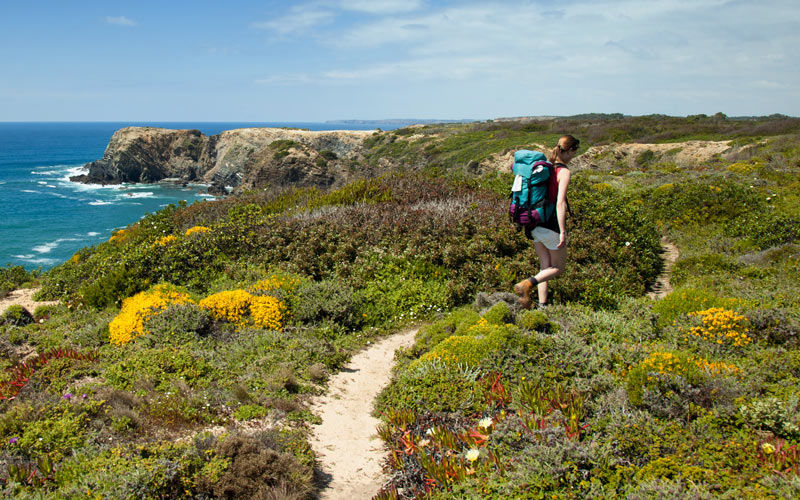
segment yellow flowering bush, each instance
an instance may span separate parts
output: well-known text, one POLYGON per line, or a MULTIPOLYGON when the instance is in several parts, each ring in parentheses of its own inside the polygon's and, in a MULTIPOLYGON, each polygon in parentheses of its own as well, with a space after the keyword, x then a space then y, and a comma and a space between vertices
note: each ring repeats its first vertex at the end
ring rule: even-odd
POLYGON ((114 242, 118 244, 125 242, 130 235, 132 228, 128 229, 121 229, 115 232, 111 236, 108 241, 110 242, 114 242))
POLYGON ((690 313, 689 317, 698 317, 702 323, 691 328, 684 337, 685 341, 691 338, 700 339, 713 345, 739 347, 743 347, 751 343, 752 339, 749 335, 748 321, 744 316, 732 311, 719 307, 716 307, 690 313))
POLYGON ((753 174, 759 172, 764 166, 763 160, 757 158, 752 160, 748 162, 737 162, 733 163, 727 167, 726 171, 747 175, 753 174))
POLYGON ((679 375, 693 382, 696 377, 698 371, 703 374, 714 375, 735 375, 740 372, 739 368, 734 365, 721 362, 711 362, 702 357, 688 356, 685 353, 663 352, 656 351, 651 353, 639 366, 644 372, 648 373, 648 380, 654 380, 653 374, 672 375, 679 375))
POLYGON ((272 296, 255 296, 244 290, 231 290, 217 293, 203 299, 199 303, 200 307, 209 311, 216 319, 232 323, 238 328, 252 325, 257 327, 278 330, 282 330, 282 323, 285 307, 282 302, 272 296))
POLYGON ((157 240, 153 243, 153 247, 160 246, 165 246, 177 240, 177 237, 174 235, 167 235, 157 240))
POLYGON ((256 327, 281 331, 282 327, 281 323, 284 315, 285 307, 283 303, 277 299, 271 296, 253 296, 250 306, 251 319, 256 327))
POLYGON ((452 335, 440 342, 432 349, 413 363, 419 364, 436 360, 455 364, 459 363, 471 366, 475 366, 479 364, 491 353, 501 348, 507 336, 508 331, 505 326, 489 323, 485 318, 481 318, 477 323, 468 328, 466 335, 452 335))
POLYGON ((655 389, 662 389, 666 391, 672 391, 667 387, 681 379, 687 384, 698 387, 713 378, 720 376, 741 376, 741 371, 737 366, 720 361, 711 361, 698 356, 692 356, 684 352, 653 351, 644 360, 630 369, 626 376, 626 384, 630 400, 635 404, 641 404, 642 398, 642 392, 644 388, 655 389))
POLYGON ((243 290, 233 290, 231 291, 225 291, 214 294, 203 299, 199 302, 199 306, 210 311, 213 316, 217 319, 237 324, 241 324, 249 313, 251 300, 254 296, 243 290))
POLYGON ((121 311, 109 324, 109 338, 111 343, 118 344, 127 344, 137 337, 148 333, 144 327, 145 322, 151 317, 173 304, 184 304, 193 302, 189 295, 169 284, 160 284, 147 291, 141 292, 123 301, 121 311))
POLYGON ((186 230, 185 235, 187 236, 191 236, 192 234, 201 233, 206 233, 211 231, 211 229, 207 227, 203 226, 195 226, 186 230))
POLYGON ((297 288, 302 280, 294 276, 277 274, 273 274, 268 277, 259 281, 250 287, 249 291, 254 294, 261 295, 278 290, 282 290, 289 293, 293 293, 297 288))

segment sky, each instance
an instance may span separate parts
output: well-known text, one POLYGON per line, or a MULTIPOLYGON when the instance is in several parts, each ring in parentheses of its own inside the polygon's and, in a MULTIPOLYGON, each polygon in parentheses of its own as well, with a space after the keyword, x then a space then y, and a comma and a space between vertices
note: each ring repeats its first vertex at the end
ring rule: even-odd
POLYGON ((606 113, 682 115, 723 112, 729 116, 781 114, 800 116, 800 0, 561 0, 456 1, 448 0, 150 1, 129 2, 42 0, 0 0, 0 121, 231 121, 292 122, 346 119, 485 119, 514 116, 606 113))

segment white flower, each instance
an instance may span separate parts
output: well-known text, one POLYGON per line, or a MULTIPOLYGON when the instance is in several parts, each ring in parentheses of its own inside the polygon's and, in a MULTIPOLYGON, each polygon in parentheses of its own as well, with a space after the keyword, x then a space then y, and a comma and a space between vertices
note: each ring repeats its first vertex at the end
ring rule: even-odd
POLYGON ((478 422, 478 427, 486 429, 490 428, 493 422, 492 418, 486 417, 485 417, 478 422))
POLYGON ((627 241, 625 243, 626 248, 628 246, 630 246, 631 242, 627 241))
POLYGON ((436 433, 435 432, 433 428, 430 428, 426 430, 426 435, 431 436, 432 436, 436 433))
POLYGON ((479 458, 479 450, 475 449, 470 449, 470 450, 466 452, 465 456, 468 461, 473 462, 479 458))

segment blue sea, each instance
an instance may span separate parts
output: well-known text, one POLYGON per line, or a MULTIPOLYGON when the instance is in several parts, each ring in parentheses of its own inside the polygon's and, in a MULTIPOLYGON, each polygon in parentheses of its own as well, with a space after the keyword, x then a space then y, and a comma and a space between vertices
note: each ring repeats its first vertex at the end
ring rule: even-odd
MULTIPOLYGON (((145 123, 78 122, 74 123, 0 122, 0 264, 24 265, 28 269, 47 269, 68 259, 80 248, 98 244, 108 239, 112 232, 181 199, 191 203, 215 199, 206 193, 206 185, 190 185, 184 188, 173 184, 127 184, 106 186, 81 184, 68 181, 69 177, 83 172, 82 166, 101 157, 110 138, 115 131, 126 126, 153 126, 177 129, 198 129, 207 135, 217 134, 225 130, 248 127, 295 127, 313 130, 372 129, 377 125, 322 123, 145 123)), ((385 131, 404 125, 394 123, 390 126, 380 125, 385 131)))

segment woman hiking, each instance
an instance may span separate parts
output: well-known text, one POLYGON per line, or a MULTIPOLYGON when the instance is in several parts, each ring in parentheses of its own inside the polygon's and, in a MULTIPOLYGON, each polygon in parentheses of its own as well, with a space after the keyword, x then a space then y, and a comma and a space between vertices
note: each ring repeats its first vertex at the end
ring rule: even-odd
POLYGON ((567 200, 566 196, 571 174, 567 166, 576 154, 579 147, 579 141, 571 135, 564 135, 560 139, 548 158, 556 170, 548 186, 548 199, 556 199, 556 207, 555 216, 534 228, 529 234, 534 243, 534 247, 540 263, 540 271, 535 275, 516 284, 513 289, 520 297, 520 305, 526 309, 530 308, 532 303, 531 292, 536 286, 538 294, 538 308, 545 308, 548 304, 548 288, 547 281, 561 274, 565 269, 567 254, 566 237, 567 239, 566 226, 567 200))

